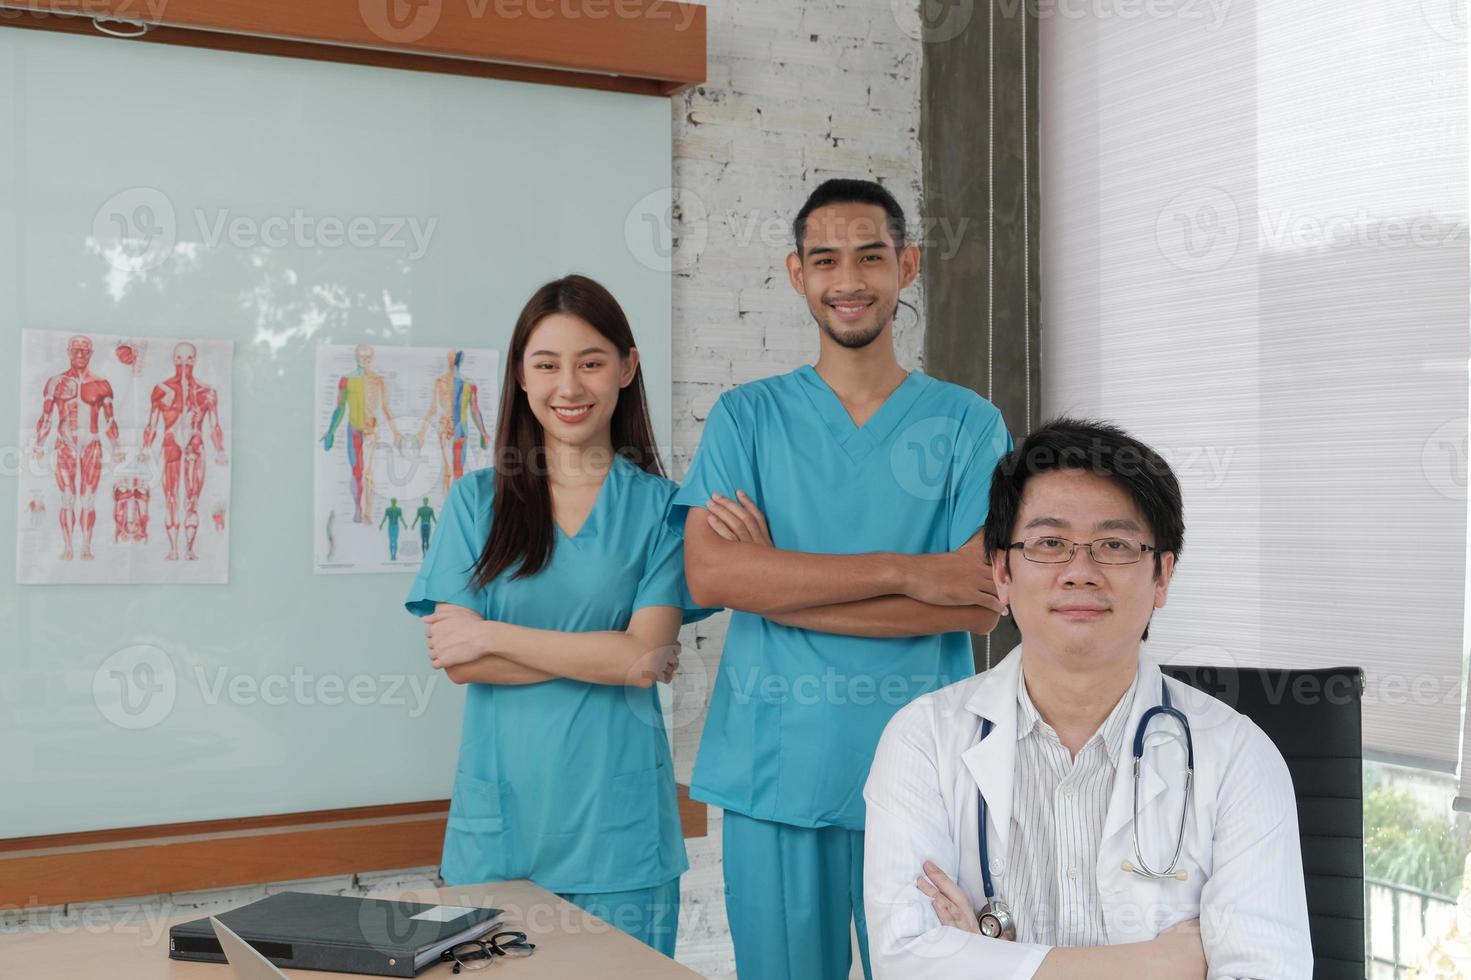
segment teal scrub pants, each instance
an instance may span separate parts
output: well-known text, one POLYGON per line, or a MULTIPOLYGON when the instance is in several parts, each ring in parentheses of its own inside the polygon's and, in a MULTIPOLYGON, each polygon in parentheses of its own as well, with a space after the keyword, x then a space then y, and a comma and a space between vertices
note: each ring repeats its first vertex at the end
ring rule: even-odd
POLYGON ((727 914, 732 935, 739 980, 847 980, 851 966, 850 922, 855 925, 865 978, 872 980, 862 895, 864 833, 836 827, 806 828, 759 820, 726 809, 724 818, 723 855, 727 914))
POLYGON ((558 893, 560 897, 646 944, 668 957, 674 957, 680 908, 680 878, 676 877, 665 884, 651 888, 620 892, 580 893, 558 893))

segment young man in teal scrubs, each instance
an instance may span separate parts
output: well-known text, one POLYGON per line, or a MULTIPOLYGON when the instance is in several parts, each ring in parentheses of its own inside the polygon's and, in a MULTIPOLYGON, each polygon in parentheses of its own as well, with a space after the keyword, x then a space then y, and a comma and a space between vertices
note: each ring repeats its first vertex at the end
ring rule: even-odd
POLYGON ((821 331, 817 364, 742 386, 721 396, 708 417, 698 454, 672 505, 686 532, 686 575, 695 602, 734 609, 693 779, 692 796, 725 809, 723 841, 727 908, 741 980, 843 980, 851 969, 850 923, 856 924, 866 977, 869 972, 862 894, 864 805, 861 793, 880 733, 891 716, 912 698, 974 674, 969 633, 989 633, 1000 609, 981 543, 991 472, 1012 444, 997 408, 970 390, 902 369, 893 350, 893 326, 901 291, 919 274, 920 250, 906 239, 904 213, 886 189, 868 181, 830 180, 813 193, 794 220, 795 252, 786 259, 790 276, 821 331))

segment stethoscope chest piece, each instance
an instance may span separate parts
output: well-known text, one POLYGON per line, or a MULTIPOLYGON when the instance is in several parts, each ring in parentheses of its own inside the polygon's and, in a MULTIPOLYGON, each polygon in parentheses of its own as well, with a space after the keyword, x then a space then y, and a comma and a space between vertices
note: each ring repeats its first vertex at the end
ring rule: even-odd
POLYGON ((981 934, 988 938, 1015 941, 1017 937, 1016 924, 1010 909, 1004 902, 992 898, 977 913, 978 921, 981 934))

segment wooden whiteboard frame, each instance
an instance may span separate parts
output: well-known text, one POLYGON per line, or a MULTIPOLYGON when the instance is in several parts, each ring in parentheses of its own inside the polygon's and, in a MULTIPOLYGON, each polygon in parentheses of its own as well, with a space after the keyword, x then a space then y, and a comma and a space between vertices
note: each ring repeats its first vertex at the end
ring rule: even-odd
POLYGON ((657 0, 237 0, 0 0, 0 25, 106 37, 137 29, 140 41, 623 92, 666 97, 706 80, 706 11, 703 6, 657 0), (421 38, 388 30, 375 33, 363 12, 376 4, 416 3, 432 16, 432 27, 421 38))
MULTIPOLYGON (((438 865, 445 831, 449 800, 376 806, 0 840, 0 911, 115 899, 438 865)), ((708 835, 708 807, 689 798, 686 786, 678 786, 680 821, 686 839, 708 835)))
MULTIPOLYGON (((706 8, 663 0, 506 0, 471 4, 463 0, 421 0, 439 7, 438 24, 423 39, 394 44, 372 33, 359 10, 372 0, 302 3, 297 0, 168 0, 151 21, 148 0, 0 0, 0 26, 108 37, 98 26, 148 25, 140 41, 667 97, 705 80, 706 8), (523 10, 520 16, 498 17, 496 10, 523 10), (525 14, 531 6, 551 16, 525 14)), ((115 899, 439 864, 449 800, 374 806, 0 840, 0 910, 115 899)), ((678 787, 681 825, 686 838, 707 834, 707 808, 678 787)))

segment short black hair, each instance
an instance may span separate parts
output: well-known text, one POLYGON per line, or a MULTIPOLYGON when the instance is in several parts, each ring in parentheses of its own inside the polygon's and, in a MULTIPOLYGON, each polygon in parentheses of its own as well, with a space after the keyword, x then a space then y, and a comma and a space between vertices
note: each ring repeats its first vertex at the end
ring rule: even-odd
MULTIPOLYGON (((1073 470, 1094 473, 1124 490, 1144 517, 1153 535, 1155 576, 1162 574, 1162 553, 1173 553, 1177 561, 1183 548, 1184 531, 1183 506, 1179 483, 1169 464, 1158 452, 1111 423, 1087 419, 1060 417, 1044 423, 996 465, 990 489, 988 514, 983 537, 988 561, 999 552, 1005 553, 1012 540, 1026 483, 1031 477, 1052 471, 1073 470)), ((1148 639, 1147 626, 1141 639, 1148 639)))
POLYGON ((906 245, 906 220, 903 210, 891 193, 877 182, 857 179, 833 178, 825 181, 814 190, 798 212, 793 222, 793 235, 798 256, 802 256, 807 220, 812 212, 822 207, 838 204, 865 204, 877 206, 885 211, 888 230, 897 249, 906 245))

